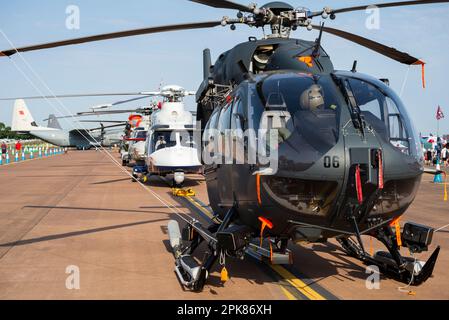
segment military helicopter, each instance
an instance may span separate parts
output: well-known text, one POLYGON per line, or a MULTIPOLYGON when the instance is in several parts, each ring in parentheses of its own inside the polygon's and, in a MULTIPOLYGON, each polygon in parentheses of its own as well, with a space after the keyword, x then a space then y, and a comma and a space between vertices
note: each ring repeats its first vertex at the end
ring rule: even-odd
MULTIPOLYGON (((408 222, 401 231, 398 221, 415 198, 424 169, 417 135, 402 102, 386 82, 357 72, 355 62, 351 71, 335 71, 330 57, 321 45, 323 33, 329 33, 363 46, 404 64, 424 66, 424 62, 406 53, 348 32, 311 23, 314 18, 335 19, 338 14, 367 9, 367 5, 335 9, 329 7, 316 11, 301 7, 295 8, 285 2, 274 2, 258 7, 254 4, 248 6, 225 0, 191 0, 198 3, 217 8, 234 9, 238 11, 236 20, 226 17, 218 21, 170 25, 111 33, 1 51, 0 55, 9 56, 17 53, 129 36, 188 29, 201 29, 228 25, 233 29, 239 24, 261 28, 269 26, 272 33, 259 40, 253 37, 221 55, 212 66, 209 49, 204 51, 204 80, 197 92, 197 120, 202 121, 204 149, 214 151, 214 159, 224 158, 222 144, 209 131, 217 130, 220 138, 231 132, 232 140, 244 150, 244 159, 260 145, 268 145, 267 154, 277 153, 277 168, 272 168, 257 158, 255 162, 245 161, 241 164, 214 161, 205 165, 206 182, 211 206, 216 215, 208 227, 195 220, 189 221, 181 232, 177 221, 171 221, 168 226, 171 244, 175 254, 175 270, 184 286, 198 291, 203 289, 211 268, 219 258, 227 255, 241 257, 246 253, 256 252, 274 262, 288 254, 287 242, 324 242, 335 237, 346 252, 368 264, 375 264, 384 272, 412 285, 419 285, 431 277, 439 252, 438 246, 426 263, 400 255, 400 246, 406 247, 413 253, 427 251, 432 239, 433 228, 408 222), (384 244, 388 251, 370 255, 364 248, 362 235, 371 236, 384 244), (299 28, 320 31, 316 42, 290 38, 290 32, 299 28), (209 251, 201 262, 191 257, 199 244, 206 241, 209 251), (257 137, 240 133, 248 130, 271 132, 257 137), (252 240, 259 237, 261 243, 256 246, 252 240), (263 248, 268 242, 269 250, 263 248)), ((423 0, 383 3, 375 5, 381 8, 448 2, 423 0)))

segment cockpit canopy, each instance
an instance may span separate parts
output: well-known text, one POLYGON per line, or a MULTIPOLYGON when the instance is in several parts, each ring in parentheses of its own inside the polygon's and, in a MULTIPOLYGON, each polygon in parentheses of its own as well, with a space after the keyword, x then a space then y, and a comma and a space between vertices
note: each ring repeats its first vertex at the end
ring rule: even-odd
POLYGON ((405 107, 400 99, 392 89, 382 82, 376 79, 367 76, 361 77, 357 77, 349 72, 339 72, 338 76, 347 80, 349 87, 352 92, 365 122, 385 141, 389 142, 403 153, 420 158, 420 140, 413 124, 410 119, 405 107))
MULTIPOLYGON (((257 119, 263 118, 263 114, 270 110, 283 110, 288 112, 290 120, 284 125, 289 133, 296 129, 300 136, 307 141, 307 146, 323 154, 336 144, 340 133, 339 127, 341 108, 348 105, 344 98, 349 94, 343 89, 338 86, 332 75, 312 75, 304 73, 285 73, 269 75, 256 84, 258 96, 256 102, 261 106, 254 109, 257 119)), ((335 74, 335 79, 346 80, 349 84, 347 90, 351 90, 362 118, 383 140, 390 143, 404 153, 415 156, 419 155, 419 140, 404 106, 397 95, 380 80, 364 78, 360 75, 349 72, 340 72, 335 74)), ((258 123, 253 127, 258 128, 258 123)))
MULTIPOLYGON (((276 110, 288 113, 284 131, 280 133, 283 137, 292 135, 292 139, 299 139, 295 145, 302 145, 317 151, 322 154, 324 153, 337 143, 339 132, 338 128, 341 106, 344 102, 339 94, 338 89, 333 82, 330 76, 314 77, 308 74, 300 73, 286 73, 284 74, 274 74, 269 76, 257 83, 256 88, 258 95, 258 102, 259 106, 255 107, 256 119, 262 118, 258 126, 256 122, 254 128, 258 130, 261 123, 268 123, 263 117, 270 117, 272 112, 276 110)), ((268 128, 261 129, 272 129, 271 124, 268 128)))

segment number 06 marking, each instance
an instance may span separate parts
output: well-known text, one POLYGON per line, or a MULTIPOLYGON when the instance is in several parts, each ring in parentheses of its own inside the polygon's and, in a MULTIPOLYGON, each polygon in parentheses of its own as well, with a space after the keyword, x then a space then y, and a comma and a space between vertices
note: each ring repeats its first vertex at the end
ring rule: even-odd
POLYGON ((325 156, 324 159, 324 167, 327 168, 331 168, 331 167, 335 168, 339 168, 340 164, 339 157, 337 156, 332 156, 334 157, 329 156, 325 156))

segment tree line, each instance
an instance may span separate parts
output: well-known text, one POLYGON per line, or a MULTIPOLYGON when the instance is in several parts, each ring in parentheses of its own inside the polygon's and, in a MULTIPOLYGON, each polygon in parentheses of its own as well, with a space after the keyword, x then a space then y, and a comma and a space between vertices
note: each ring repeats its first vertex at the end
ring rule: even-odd
POLYGON ((34 137, 28 134, 23 134, 25 135, 14 133, 16 132, 11 131, 11 127, 5 125, 4 123, 0 122, 0 139, 11 139, 22 140, 33 139, 34 137))

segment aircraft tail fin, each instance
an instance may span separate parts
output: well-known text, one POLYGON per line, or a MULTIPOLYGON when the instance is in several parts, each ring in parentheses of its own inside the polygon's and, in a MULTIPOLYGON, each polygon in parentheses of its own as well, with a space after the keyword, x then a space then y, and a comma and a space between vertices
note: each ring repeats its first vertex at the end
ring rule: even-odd
POLYGON ((47 127, 50 128, 58 129, 62 129, 62 128, 59 122, 55 116, 54 114, 50 114, 48 118, 48 123, 47 127))
POLYGON ((48 128, 40 127, 35 121, 26 105, 25 101, 23 99, 15 100, 13 113, 11 130, 18 132, 24 132, 44 130, 48 130, 48 128))

